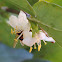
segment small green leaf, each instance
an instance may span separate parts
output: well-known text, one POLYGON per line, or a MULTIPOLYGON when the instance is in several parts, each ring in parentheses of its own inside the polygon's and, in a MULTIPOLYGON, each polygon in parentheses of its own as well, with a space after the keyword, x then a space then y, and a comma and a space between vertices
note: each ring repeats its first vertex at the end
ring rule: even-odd
POLYGON ((33 16, 35 16, 35 12, 32 7, 28 2, 27 0, 2 0, 4 4, 5 3, 9 8, 13 9, 22 10, 28 13, 33 16))
POLYGON ((33 7, 36 13, 36 19, 40 20, 40 22, 47 26, 51 27, 55 29, 60 30, 62 31, 62 8, 53 4, 48 3, 43 1, 41 1, 35 4, 34 5, 33 7))
POLYGON ((38 24, 36 22, 30 21, 32 29, 32 36, 36 35, 35 34, 36 32, 37 34, 39 30, 38 29, 38 24))

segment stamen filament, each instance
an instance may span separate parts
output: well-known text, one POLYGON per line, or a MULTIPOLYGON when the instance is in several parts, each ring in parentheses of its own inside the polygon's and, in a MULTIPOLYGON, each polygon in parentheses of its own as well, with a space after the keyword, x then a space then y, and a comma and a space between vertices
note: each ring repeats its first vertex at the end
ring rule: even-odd
POLYGON ((39 46, 38 44, 38 51, 40 51, 41 47, 41 43, 39 46))
POLYGON ((32 47, 30 47, 29 53, 31 53, 32 49, 32 47))
POLYGON ((34 44, 34 49, 36 49, 36 44, 34 44))
POLYGON ((18 41, 19 40, 15 39, 14 40, 13 48, 15 48, 18 41))
POLYGON ((44 40, 42 41, 46 44, 45 45, 47 44, 44 40))
POLYGON ((23 32, 22 32, 17 39, 17 40, 22 36, 23 32))

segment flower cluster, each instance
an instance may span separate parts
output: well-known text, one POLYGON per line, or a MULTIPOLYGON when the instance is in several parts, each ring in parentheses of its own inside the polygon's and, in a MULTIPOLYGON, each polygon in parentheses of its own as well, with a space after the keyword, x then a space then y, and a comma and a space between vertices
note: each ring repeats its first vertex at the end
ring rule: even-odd
POLYGON ((17 17, 13 15, 10 16, 9 21, 6 22, 11 25, 14 29, 14 32, 11 28, 11 32, 12 34, 15 33, 16 34, 16 38, 14 39, 14 43, 13 47, 15 48, 16 45, 18 41, 19 38, 20 40, 20 42, 22 46, 26 45, 30 47, 29 53, 30 52, 31 52, 33 48, 32 47, 34 44, 34 49, 36 49, 36 42, 38 46, 38 51, 40 51, 41 47, 41 41, 42 39, 46 46, 47 43, 44 41, 46 41, 50 42, 55 43, 55 40, 53 38, 46 35, 46 32, 43 32, 43 30, 39 30, 39 32, 37 34, 36 32, 33 38, 32 35, 32 29, 30 24, 25 13, 22 11, 21 10, 18 17, 17 17))

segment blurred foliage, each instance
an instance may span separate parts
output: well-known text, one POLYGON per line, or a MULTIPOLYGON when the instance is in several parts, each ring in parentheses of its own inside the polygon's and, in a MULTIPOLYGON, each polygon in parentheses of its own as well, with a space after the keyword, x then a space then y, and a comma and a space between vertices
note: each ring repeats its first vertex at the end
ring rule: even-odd
POLYGON ((55 62, 61 62, 62 60, 61 56, 62 57, 61 51, 62 53, 62 49, 56 42, 55 44, 51 43, 47 43, 46 47, 42 41, 42 47, 40 51, 39 52, 36 50, 33 51, 34 57, 34 58, 38 58, 42 59, 40 58, 48 60, 47 59, 50 61, 55 62))
POLYGON ((3 2, 4 4, 5 2, 5 5, 12 9, 18 10, 22 10, 32 15, 33 16, 35 16, 35 13, 33 9, 29 3, 28 4, 27 0, 2 0, 3 2), (17 3, 16 4, 16 2, 17 2, 17 3))
POLYGON ((43 24, 56 29, 58 30, 62 30, 62 22, 61 24, 62 20, 62 8, 53 4, 48 3, 43 1, 36 3, 33 7, 36 13, 36 19, 40 20, 41 24, 42 22, 43 24), (45 11, 45 9, 46 9, 46 10, 45 11))
POLYGON ((5 20, 5 19, 9 18, 10 15, 9 12, 3 11, 5 10, 0 9, 0 14, 1 18, 5 20))
MULTIPOLYGON (((7 4, 8 8, 15 9, 19 11, 20 11, 20 9, 24 11, 25 12, 29 13, 31 15, 31 19, 30 17, 29 20, 33 29, 33 33, 38 32, 38 28, 39 26, 45 30, 48 34, 49 36, 53 37, 56 41, 56 43, 55 44, 49 43, 45 46, 43 42, 42 43, 42 47, 40 52, 39 52, 36 50, 31 51, 34 53, 34 58, 38 58, 42 59, 40 58, 47 59, 50 61, 55 62, 62 62, 62 46, 61 48, 62 44, 62 37, 61 39, 62 35, 62 23, 61 25, 62 21, 61 22, 62 18, 62 9, 59 5, 61 5, 61 0, 56 0, 58 1, 54 0, 46 0, 50 2, 51 3, 44 2, 46 1, 42 1, 36 2, 39 0, 0 0, 0 4, 1 2, 0 7, 1 9, 1 6, 6 6, 7 4), (58 5, 54 5, 56 4, 60 4, 58 5), (36 17, 33 16, 37 15, 36 16, 36 17), (51 4, 54 3, 55 3, 55 4, 51 4)), ((10 13, 2 10, 0 10, 0 41, 5 44, 11 47, 13 46, 13 41, 15 37, 15 35, 13 35, 9 32, 11 32, 10 28, 11 30, 11 26, 9 26, 6 22, 9 18, 7 17, 11 16, 8 14, 10 13)), ((26 48, 28 50, 29 47, 24 46, 24 47, 21 46, 19 41, 16 47, 16 48, 26 48)))

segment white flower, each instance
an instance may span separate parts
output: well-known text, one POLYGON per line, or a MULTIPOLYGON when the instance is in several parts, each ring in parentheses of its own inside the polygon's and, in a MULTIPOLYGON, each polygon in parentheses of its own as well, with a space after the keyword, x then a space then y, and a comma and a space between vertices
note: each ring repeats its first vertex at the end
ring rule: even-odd
POLYGON ((14 39, 16 41, 14 42, 14 48, 15 47, 18 41, 18 39, 20 39, 20 42, 21 44, 26 45, 30 47, 30 51, 29 52, 31 52, 32 51, 32 47, 34 45, 34 49, 36 49, 36 42, 38 46, 38 51, 40 51, 41 48, 41 40, 43 40, 44 43, 45 43, 46 46, 47 43, 45 41, 47 41, 47 42, 52 42, 52 43, 55 43, 55 40, 52 37, 46 36, 46 34, 42 30, 39 30, 39 33, 35 33, 34 37, 32 37, 32 32, 30 32, 30 27, 31 27, 30 23, 29 23, 28 19, 27 19, 26 14, 23 11, 20 11, 19 15, 18 15, 18 17, 15 16, 13 15, 10 16, 9 21, 6 22, 9 24, 14 28, 14 31, 11 29, 11 32, 13 34, 13 32, 15 33, 16 32, 17 35, 19 35, 19 36, 17 37, 17 39, 14 39), (22 37, 22 40, 20 39, 22 37), (20 34, 20 35, 19 35, 20 34), (23 37, 22 36, 23 36, 23 37))
POLYGON ((40 30, 39 34, 37 35, 41 38, 39 39, 45 41, 55 43, 55 41, 52 37, 48 37, 44 34, 46 33, 44 33, 40 30))
POLYGON ((30 25, 27 19, 26 14, 22 11, 20 11, 18 18, 18 28, 20 28, 22 30, 30 30, 30 25))
POLYGON ((26 38, 31 37, 32 39, 32 32, 27 31, 23 31, 23 38, 26 38))
POLYGON ((32 37, 32 32, 27 31, 23 31, 23 38, 24 38, 22 42, 26 45, 30 47, 34 45, 35 43, 34 39, 32 37))
POLYGON ((16 25, 18 29, 19 30, 23 30, 21 31, 26 30, 30 30, 30 23, 29 23, 25 13, 22 11, 20 11, 18 18, 16 16, 12 15, 10 16, 9 21, 7 21, 12 27, 16 29, 16 25))
POLYGON ((40 29, 39 33, 35 33, 35 35, 36 36, 32 37, 32 32, 30 32, 27 30, 25 31, 23 31, 23 38, 22 42, 25 46, 26 45, 30 47, 30 51, 29 52, 33 51, 32 50, 32 48, 33 44, 35 49, 36 48, 35 44, 37 43, 38 47, 38 51, 40 51, 41 47, 41 40, 43 40, 46 46, 46 42, 44 41, 51 42, 55 43, 55 41, 52 37, 48 37, 44 34, 46 33, 43 33, 40 29))

